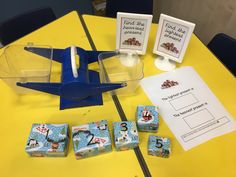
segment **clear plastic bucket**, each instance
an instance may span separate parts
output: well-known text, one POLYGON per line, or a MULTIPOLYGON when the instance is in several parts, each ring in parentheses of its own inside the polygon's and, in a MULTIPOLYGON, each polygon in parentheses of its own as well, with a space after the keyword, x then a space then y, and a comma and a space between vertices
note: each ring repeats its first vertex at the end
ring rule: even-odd
POLYGON ((51 68, 52 60, 52 54, 53 50, 51 47, 47 46, 28 46, 31 47, 36 47, 47 48, 49 49, 47 53, 46 54, 48 58, 43 57, 33 53, 25 50, 27 46, 19 45, 14 45, 6 47, 3 53, 0 57, 0 79, 1 79, 7 83, 15 92, 20 94, 31 93, 33 92, 33 90, 25 88, 20 87, 15 84, 18 82, 23 82, 21 83, 30 82, 49 82, 50 80, 51 68))
POLYGON ((133 53, 123 53, 116 51, 112 52, 107 52, 101 53, 98 57, 99 67, 99 71, 100 79, 102 83, 123 83, 127 85, 127 86, 116 90, 111 92, 113 94, 121 95, 130 94, 134 94, 135 91, 139 85, 140 80, 144 77, 143 70, 143 64, 138 55, 139 54, 133 53))

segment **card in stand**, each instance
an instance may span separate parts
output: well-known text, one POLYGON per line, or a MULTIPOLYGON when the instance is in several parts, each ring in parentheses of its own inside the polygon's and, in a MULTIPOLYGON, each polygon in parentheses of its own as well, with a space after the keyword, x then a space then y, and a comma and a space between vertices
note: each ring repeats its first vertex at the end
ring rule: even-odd
POLYGON ((138 54, 144 55, 146 52, 147 45, 150 28, 152 20, 152 16, 153 15, 128 13, 118 12, 117 15, 117 31, 116 38, 117 36, 116 43, 116 49, 121 52, 132 52, 132 51, 138 54))

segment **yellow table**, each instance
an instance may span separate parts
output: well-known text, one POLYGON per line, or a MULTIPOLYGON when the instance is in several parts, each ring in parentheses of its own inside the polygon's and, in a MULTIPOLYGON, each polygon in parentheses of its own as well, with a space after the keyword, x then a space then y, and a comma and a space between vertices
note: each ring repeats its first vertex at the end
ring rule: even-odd
MULTIPOLYGON (((71 126, 78 125, 98 120, 105 119, 109 121, 109 126, 111 127, 112 122, 120 120, 116 107, 111 99, 105 97, 103 106, 98 106, 81 108, 59 111, 59 97, 43 93, 33 95, 21 96, 15 94, 4 82, 0 80, 0 94, 1 102, 0 111, 1 115, 0 136, 1 140, 0 169, 0 177, 14 177, 18 176, 27 177, 51 176, 62 177, 68 176, 93 177, 100 176, 105 177, 118 176, 142 176, 143 174, 135 155, 133 151, 119 152, 114 152, 92 158, 80 160, 75 159, 73 148, 70 140, 69 152, 67 157, 63 158, 32 158, 28 156, 24 150, 27 142, 31 127, 33 123, 69 123, 71 131, 71 126)), ((29 42, 39 45, 50 45, 55 48, 65 48, 71 45, 76 45, 88 50, 91 49, 90 45, 82 26, 79 18, 76 12, 72 12, 59 19, 16 41, 12 44, 21 44, 25 45, 29 42)), ((53 68, 60 67, 60 64, 53 62, 53 68)), ((0 54, 4 51, 1 48, 0 54)))
MULTIPOLYGON (((172 142, 172 154, 169 159, 160 158, 147 155, 147 142, 149 133, 139 133, 140 139, 140 148, 151 175, 161 177, 181 176, 190 177, 213 177, 220 176, 235 177, 236 175, 235 165, 236 161, 236 132, 233 132, 209 141, 190 150, 185 152, 177 141, 172 133, 168 128, 163 119, 161 117, 159 130, 157 134, 161 136, 166 136, 171 138, 172 142)), ((231 113, 233 117, 236 117, 236 81, 234 77, 200 41, 195 35, 192 35, 189 46, 184 57, 183 63, 177 65, 177 67, 184 66, 193 66, 212 91, 218 98, 227 110, 231 113)), ((97 50, 115 50, 116 30, 116 21, 115 19, 84 15, 83 17, 86 23, 89 32, 97 50)), ((128 120, 135 120, 135 112, 137 104, 146 105, 152 104, 140 87, 137 91, 136 95, 129 97, 118 97, 128 120)), ((152 52, 156 36, 157 24, 152 24, 146 55, 142 57, 144 64, 144 73, 145 77, 160 73, 162 72, 154 67, 154 56, 152 52)), ((124 163, 117 160, 113 163, 124 163)), ((128 168, 132 167, 134 164, 130 164, 128 168)), ((128 176, 134 176, 130 172, 128 176)), ((123 173, 117 176, 125 176, 123 173)), ((139 176, 144 174, 137 173, 139 176)), ((113 173, 116 177, 116 172, 113 173)))

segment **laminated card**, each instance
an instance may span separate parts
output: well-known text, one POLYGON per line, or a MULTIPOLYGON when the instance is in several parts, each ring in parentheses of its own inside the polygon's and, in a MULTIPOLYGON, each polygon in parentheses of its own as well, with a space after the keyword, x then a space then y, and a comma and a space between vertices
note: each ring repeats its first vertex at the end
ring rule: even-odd
POLYGON ((152 15, 142 14, 126 13, 118 12, 117 15, 117 31, 116 38, 117 36, 116 43, 116 49, 122 52, 135 52, 138 54, 144 55, 146 52, 147 45, 150 28, 152 20, 152 15))
POLYGON ((156 67, 162 70, 168 71, 173 69, 175 68, 175 62, 176 62, 181 63, 182 61, 190 39, 192 34, 195 27, 195 24, 163 14, 160 15, 158 30, 157 29, 156 41, 154 46, 153 53, 157 54, 162 57, 164 58, 164 60, 160 60, 160 56, 155 62, 156 67), (172 61, 176 61, 174 62, 170 62, 172 61), (170 58, 171 61, 169 61, 170 58))

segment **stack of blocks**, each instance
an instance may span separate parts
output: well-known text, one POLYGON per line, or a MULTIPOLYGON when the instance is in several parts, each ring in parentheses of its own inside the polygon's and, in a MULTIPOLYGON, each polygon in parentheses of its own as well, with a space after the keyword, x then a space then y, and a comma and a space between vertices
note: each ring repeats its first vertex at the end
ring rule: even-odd
MULTIPOLYGON (((139 106, 137 107, 136 116, 138 129, 139 131, 150 132, 157 132, 159 125, 158 111, 158 107, 156 106, 139 106)), ((151 136, 150 134, 148 144, 148 154, 151 155, 162 157, 169 157, 170 151, 170 139, 157 136, 151 136)))
MULTIPOLYGON (((55 157, 67 155, 69 138, 68 133, 68 124, 33 124, 27 144, 26 148, 26 152, 31 156, 38 157, 51 156, 55 157)), ((108 152, 112 151, 112 145, 108 127, 108 123, 105 119, 100 121, 72 127, 72 138, 75 155, 77 160, 78 159, 89 157, 108 152)), ((138 106, 136 114, 138 130, 134 121, 113 122, 113 132, 116 150, 119 151, 131 149, 136 148, 139 144, 139 140, 138 131, 153 132, 157 132, 159 124, 158 115, 158 110, 156 106, 138 106)), ((148 147, 148 154, 151 155, 163 157, 169 157, 170 153, 170 139, 157 136, 149 136, 148 147)))
POLYGON ((75 155, 77 160, 78 159, 79 159, 93 156, 107 152, 110 152, 112 149, 111 141, 108 126, 108 124, 106 120, 101 120, 101 121, 90 123, 84 125, 76 126, 72 127, 72 137, 75 155))
POLYGON ((139 143, 139 139, 137 130, 136 123, 132 121, 125 121, 121 122, 114 122, 113 125, 113 129, 115 144, 117 152, 118 151, 131 149, 137 147, 139 143))
POLYGON ((30 156, 39 157, 49 156, 50 157, 60 157, 65 156, 67 155, 69 138, 68 133, 68 124, 33 124, 31 130, 25 150, 30 156))

